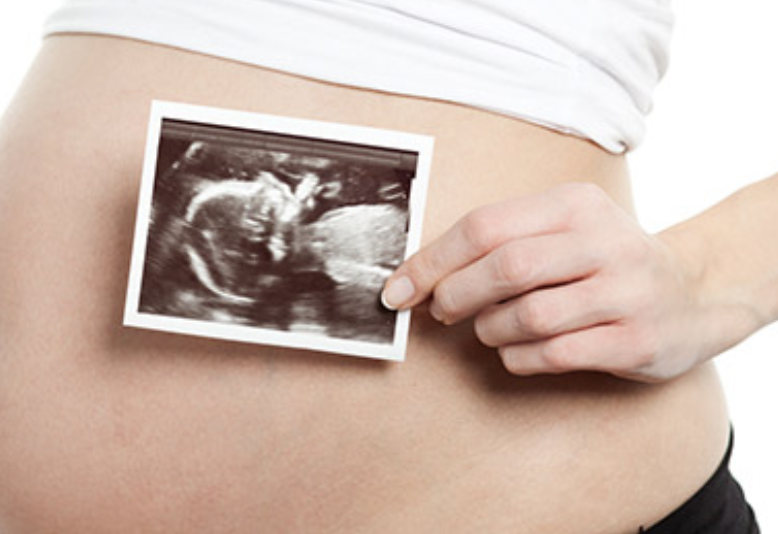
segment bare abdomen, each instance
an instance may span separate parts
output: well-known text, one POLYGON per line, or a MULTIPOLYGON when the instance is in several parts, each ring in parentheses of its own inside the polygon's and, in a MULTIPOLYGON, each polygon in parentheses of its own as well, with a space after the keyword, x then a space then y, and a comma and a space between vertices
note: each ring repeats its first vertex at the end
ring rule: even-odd
POLYGON ((717 464, 726 446, 727 420, 715 371, 708 365, 668 385, 646 386, 592 374, 523 380, 506 374, 494 353, 477 343, 468 324, 446 329, 416 312, 406 363, 390 364, 319 353, 222 342, 122 328, 121 321, 149 101, 155 98, 403 130, 437 137, 423 239, 432 239, 470 209, 511 196, 530 193, 564 181, 595 181, 630 209, 625 163, 588 143, 507 118, 454 105, 343 88, 196 55, 119 39, 69 36, 49 39, 20 96, 6 115, 0 135, 0 531, 9 532, 484 532, 627 533, 666 514, 701 485, 717 464))

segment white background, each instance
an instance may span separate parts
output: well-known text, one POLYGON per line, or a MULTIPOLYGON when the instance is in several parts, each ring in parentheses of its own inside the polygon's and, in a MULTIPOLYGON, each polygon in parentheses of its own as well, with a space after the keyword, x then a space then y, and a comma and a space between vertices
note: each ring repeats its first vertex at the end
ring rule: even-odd
MULTIPOLYGON (((677 19, 671 70, 656 95, 656 107, 649 120, 647 142, 632 155, 634 186, 641 221, 647 229, 654 232, 690 216, 718 201, 736 189, 778 171, 778 29, 778 6, 769 0, 708 0, 691 3, 675 1, 677 19)), ((778 532, 778 507, 772 506, 778 497, 778 436, 775 409, 778 405, 778 350, 778 325, 766 329, 718 359, 738 436, 733 468, 759 515, 763 533, 778 532)), ((0 7, 0 109, 4 109, 16 88, 39 44, 41 22, 58 0, 36 0, 32 2, 1 2, 0 7)), ((765 228, 765 232, 778 235, 778 228, 765 228)))

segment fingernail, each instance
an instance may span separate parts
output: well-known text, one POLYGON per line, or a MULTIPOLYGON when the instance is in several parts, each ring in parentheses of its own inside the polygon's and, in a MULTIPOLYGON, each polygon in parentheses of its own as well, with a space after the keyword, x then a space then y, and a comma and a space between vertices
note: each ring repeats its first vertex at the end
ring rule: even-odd
POLYGON ((444 317, 442 311, 435 301, 433 301, 429 308, 429 312, 432 317, 439 322, 444 323, 444 317))
POLYGON ((387 308, 391 310, 396 310, 412 299, 415 293, 415 287, 412 281, 407 276, 403 276, 391 282, 384 288, 381 297, 382 304, 387 308))

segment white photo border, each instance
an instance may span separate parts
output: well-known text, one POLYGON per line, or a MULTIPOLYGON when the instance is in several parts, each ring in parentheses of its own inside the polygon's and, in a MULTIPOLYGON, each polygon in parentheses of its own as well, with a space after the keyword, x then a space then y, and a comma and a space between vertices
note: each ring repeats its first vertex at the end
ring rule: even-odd
POLYGON ((140 301, 157 167, 158 152, 164 120, 170 119, 304 137, 414 152, 418 154, 416 174, 412 181, 408 205, 409 221, 405 253, 405 259, 417 251, 420 245, 434 142, 434 138, 426 135, 338 123, 281 116, 166 101, 152 101, 137 212, 123 323, 126 327, 131 327, 226 340, 325 352, 402 362, 405 358, 410 321, 410 311, 398 312, 392 344, 385 344, 335 338, 314 334, 273 330, 265 328, 167 316, 140 312, 140 301))

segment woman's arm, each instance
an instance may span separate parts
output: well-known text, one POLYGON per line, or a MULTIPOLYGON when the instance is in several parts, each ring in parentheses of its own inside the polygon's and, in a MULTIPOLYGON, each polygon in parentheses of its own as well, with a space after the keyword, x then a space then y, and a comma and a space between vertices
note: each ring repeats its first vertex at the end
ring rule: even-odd
POLYGON ((778 174, 744 188, 697 216, 657 234, 684 262, 693 279, 695 291, 701 303, 711 314, 711 337, 718 339, 721 346, 714 355, 738 343, 760 328, 778 319, 778 174))
POLYGON ((586 184, 569 184, 535 195, 481 208, 465 216, 453 228, 404 263, 388 281, 383 297, 388 307, 409 308, 429 300, 431 315, 448 325, 473 316, 476 334, 484 344, 497 348, 506 367, 515 374, 554 373, 595 369, 638 380, 654 381, 672 378, 734 345, 778 316, 778 241, 769 230, 778 226, 778 177, 744 189, 705 213, 656 235, 645 234, 636 221, 597 188, 586 184))

